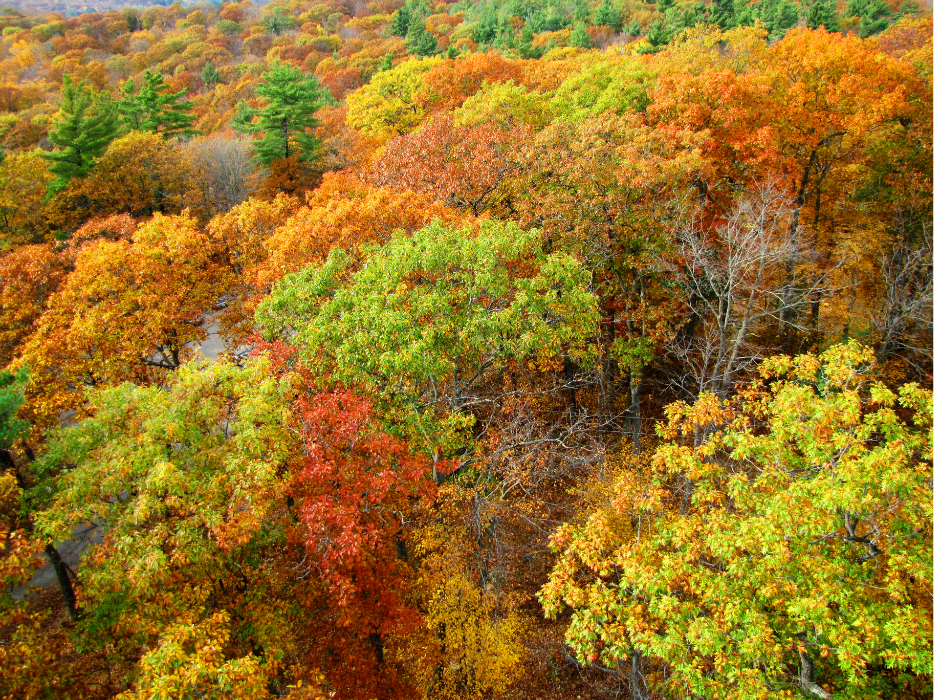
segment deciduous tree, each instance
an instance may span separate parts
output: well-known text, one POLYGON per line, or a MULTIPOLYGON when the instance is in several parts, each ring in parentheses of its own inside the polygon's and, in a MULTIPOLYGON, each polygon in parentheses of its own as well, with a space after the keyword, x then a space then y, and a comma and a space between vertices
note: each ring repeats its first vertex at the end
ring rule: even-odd
MULTIPOLYGON (((927 484, 931 476, 931 393, 912 383, 894 391, 867 376, 873 353, 855 344, 832 347, 820 356, 775 357, 762 364, 760 380, 728 403, 706 393, 693 405, 671 404, 650 474, 623 473, 611 507, 593 512, 581 526, 564 526, 553 542, 561 557, 541 595, 547 613, 554 616, 566 605, 573 610, 567 638, 578 657, 609 667, 640 661, 664 665, 665 673, 645 673, 650 690, 685 697, 702 694, 728 698, 768 697, 774 688, 797 686, 804 694, 822 698, 912 696, 918 676, 927 673, 930 626, 930 529, 927 484), (691 448, 698 430, 708 437, 691 448)), ((641 679, 633 676, 633 686, 642 696, 641 679)))

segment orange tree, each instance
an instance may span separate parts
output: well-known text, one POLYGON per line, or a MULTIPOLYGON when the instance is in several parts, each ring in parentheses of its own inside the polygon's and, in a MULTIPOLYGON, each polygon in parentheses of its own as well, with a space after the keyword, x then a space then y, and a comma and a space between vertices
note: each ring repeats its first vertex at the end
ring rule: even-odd
POLYGON ((40 424, 48 424, 62 411, 83 405, 82 387, 118 383, 126 380, 149 381, 155 372, 176 369, 184 359, 188 343, 206 338, 206 331, 199 325, 203 313, 210 308, 225 287, 225 271, 215 259, 209 240, 189 216, 157 216, 134 232, 131 239, 101 239, 85 244, 77 254, 74 270, 50 302, 36 329, 24 347, 21 360, 32 368, 29 410, 40 424))
POLYGON ((74 258, 70 251, 58 252, 50 245, 27 245, 19 248, 0 258, 0 364, 6 365, 13 357, 27 337, 34 331, 34 325, 46 308, 49 298, 58 290, 70 271, 74 258))

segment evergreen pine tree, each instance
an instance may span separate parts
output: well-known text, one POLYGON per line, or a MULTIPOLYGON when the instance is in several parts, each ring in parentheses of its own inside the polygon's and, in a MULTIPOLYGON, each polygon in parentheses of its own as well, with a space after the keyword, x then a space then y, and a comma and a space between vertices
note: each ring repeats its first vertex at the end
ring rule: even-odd
POLYGON ((320 141, 307 132, 318 124, 314 114, 323 105, 325 98, 318 80, 311 74, 306 75, 292 65, 275 62, 255 88, 256 94, 266 101, 266 107, 254 110, 241 102, 231 126, 244 133, 263 135, 252 143, 256 161, 268 166, 274 161, 298 155, 302 161, 314 160, 320 141))
POLYGON ((498 25, 496 13, 492 6, 485 7, 478 24, 471 29, 471 37, 474 42, 478 44, 489 44, 493 42, 497 35, 498 29, 498 25))
POLYGON ((637 51, 642 54, 656 53, 671 40, 664 20, 658 20, 651 25, 645 36, 646 43, 638 48, 637 51))
POLYGON ((282 34, 285 31, 294 27, 295 25, 293 18, 283 14, 282 9, 277 7, 273 10, 272 14, 267 15, 263 18, 262 22, 266 31, 277 36, 282 34))
POLYGON ((377 72, 381 72, 389 70, 393 67, 393 57, 391 53, 386 53, 383 57, 378 65, 377 72))
POLYGON ((191 128, 197 117, 189 113, 194 103, 189 100, 181 100, 186 91, 170 92, 168 86, 164 83, 162 74, 147 70, 144 74, 145 83, 136 95, 133 80, 128 80, 123 89, 123 97, 118 105, 118 109, 128 129, 161 134, 166 137, 177 135, 189 136, 199 132, 191 128))
POLYGON ((59 115, 55 124, 49 133, 48 140, 59 149, 41 155, 52 163, 48 170, 57 177, 49 186, 49 197, 65 188, 73 178, 86 176, 92 169, 96 158, 103 154, 110 142, 119 135, 119 124, 115 108, 108 96, 94 95, 84 86, 83 81, 75 85, 66 74, 63 84, 59 115))
POLYGON ((797 4, 788 0, 760 0, 757 6, 758 10, 758 18, 762 20, 769 33, 770 38, 781 38, 788 30, 797 25, 799 19, 797 4))
POLYGON ((534 35, 527 25, 523 30, 517 43, 516 47, 519 57, 523 59, 536 59, 541 58, 544 53, 544 48, 533 46, 534 35))
POLYGON ((590 37, 583 22, 578 22, 573 29, 568 43, 572 46, 580 48, 592 48, 592 43, 590 37))
POLYGON ((850 5, 856 4, 858 8, 857 14, 860 18, 860 29, 858 34, 862 39, 878 33, 886 29, 890 24, 892 20, 891 9, 887 3, 883 0, 869 0, 862 3, 850 3, 850 5))
POLYGON ((395 36, 404 37, 408 34, 409 27, 413 14, 414 7, 410 0, 406 0, 408 1, 394 14, 393 19, 389 26, 388 31, 390 35, 395 36))
POLYGON ((627 26, 623 32, 633 37, 639 37, 642 33, 642 29, 641 25, 637 19, 633 18, 631 22, 627 26))
POLYGON ((829 32, 834 32, 839 30, 836 7, 831 5, 827 0, 816 0, 807 11, 807 25, 809 28, 816 29, 822 26, 829 32))
POLYGON ((572 16, 575 23, 580 22, 585 23, 589 22, 591 12, 589 3, 585 0, 573 0, 572 5, 572 16))
POLYGON ((426 30, 424 21, 418 16, 414 16, 411 20, 406 38, 407 45, 410 53, 420 56, 429 56, 434 55, 437 51, 437 40, 435 36, 426 30))
POLYGON ((712 4, 710 8, 710 22, 719 26, 724 29, 730 28, 735 25, 735 13, 734 0, 712 0, 712 4))
POLYGON ((613 5, 612 0, 603 0, 594 13, 594 24, 597 26, 607 26, 617 32, 621 30, 621 18, 620 14, 613 5))
POLYGON ((557 31, 566 27, 570 24, 569 20, 563 9, 554 4, 549 4, 544 27, 547 31, 557 31))
POLYGON ((515 38, 515 32, 508 18, 502 18, 498 24, 497 31, 497 35, 492 45, 495 48, 505 53, 509 52, 516 47, 515 38))
POLYGON ((200 75, 203 82, 209 89, 223 82, 222 77, 220 73, 210 60, 208 61, 202 70, 200 75))

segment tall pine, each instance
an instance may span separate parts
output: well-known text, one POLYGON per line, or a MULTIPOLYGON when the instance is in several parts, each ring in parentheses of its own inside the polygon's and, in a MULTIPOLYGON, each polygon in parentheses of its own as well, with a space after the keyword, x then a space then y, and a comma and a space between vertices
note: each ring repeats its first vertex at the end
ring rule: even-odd
POLYGON ((583 22, 578 22, 573 29, 568 42, 570 46, 581 48, 592 48, 592 43, 590 37, 583 22))
POLYGON ((622 23, 621 16, 614 6, 611 0, 603 0, 594 13, 594 25, 599 26, 605 26, 609 27, 615 31, 620 31, 622 23))
POLYGON ((275 160, 291 158, 296 155, 304 162, 315 159, 320 141, 308 132, 318 125, 315 113, 325 102, 326 98, 316 77, 310 74, 304 74, 293 65, 276 62, 264 75, 255 88, 255 93, 267 103, 262 109, 252 109, 241 103, 231 125, 239 132, 262 135, 252 143, 256 160, 269 167, 275 160))
POLYGON ((108 95, 94 94, 80 82, 75 84, 67 74, 63 80, 59 115, 48 136, 49 141, 58 149, 40 155, 51 162, 48 170, 57 178, 48 185, 48 198, 66 187, 73 178, 88 176, 94 165, 95 159, 104 153, 111 141, 119 135, 120 129, 116 110, 108 95))
POLYGON ((118 109, 127 128, 131 130, 146 131, 159 134, 166 138, 177 135, 188 136, 199 133, 192 128, 196 118, 191 112, 193 101, 182 99, 186 91, 171 92, 169 86, 165 84, 162 74, 146 70, 144 74, 144 83, 137 94, 133 80, 127 81, 123 89, 123 98, 119 101, 118 109))
POLYGON ((421 17, 416 15, 410 20, 406 37, 407 45, 410 53, 420 56, 431 56, 437 53, 437 40, 434 35, 427 31, 425 24, 421 17))

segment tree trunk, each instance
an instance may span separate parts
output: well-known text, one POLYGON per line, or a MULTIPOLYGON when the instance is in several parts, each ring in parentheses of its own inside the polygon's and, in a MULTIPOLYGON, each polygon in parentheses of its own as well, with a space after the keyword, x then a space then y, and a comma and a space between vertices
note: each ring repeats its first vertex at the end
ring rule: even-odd
POLYGON ((626 428, 632 437, 632 450, 634 454, 640 454, 641 450, 641 393, 643 382, 641 371, 637 371, 629 370, 629 405, 626 412, 626 428))
POLYGON ((564 378, 570 417, 572 422, 576 419, 577 411, 576 391, 574 386, 575 372, 574 363, 566 353, 564 356, 564 378))
POLYGON ((812 660, 805 651, 799 650, 800 665, 799 676, 799 684, 801 688, 805 693, 815 695, 823 700, 832 700, 832 694, 828 692, 815 682, 814 677, 814 665, 812 660))
POLYGON ((642 672, 641 663, 642 655, 634 649, 631 654, 631 667, 629 679, 629 688, 631 700, 647 700, 648 695, 645 691, 644 676, 642 672))
POLYGON ((80 613, 76 603, 76 598, 70 577, 68 572, 69 570, 68 566, 52 543, 46 545, 45 551, 49 558, 55 570, 66 606, 70 617, 73 621, 79 618, 80 613))
POLYGON ((383 639, 380 633, 371 633, 369 636, 369 641, 374 651, 377 663, 381 666, 384 662, 384 644, 383 639))

